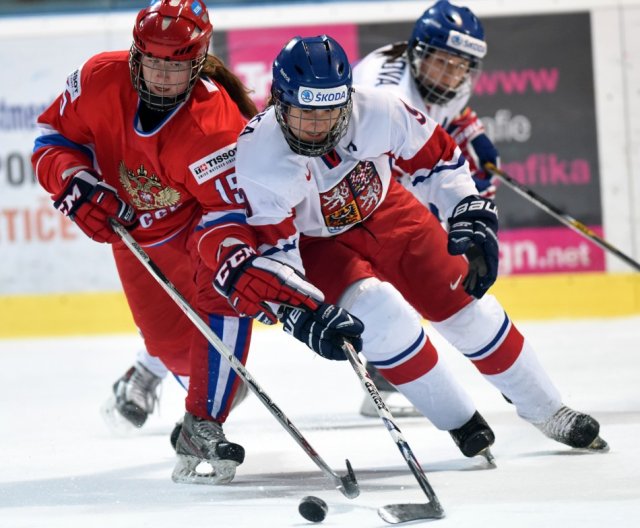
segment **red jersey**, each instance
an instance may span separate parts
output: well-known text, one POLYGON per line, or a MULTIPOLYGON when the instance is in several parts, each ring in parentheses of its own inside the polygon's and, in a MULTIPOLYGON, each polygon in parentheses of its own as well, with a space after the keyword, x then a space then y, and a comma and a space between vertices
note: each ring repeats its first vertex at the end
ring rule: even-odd
POLYGON ((243 198, 237 191, 235 172, 236 140, 246 121, 224 88, 204 76, 197 81, 189 98, 174 109, 151 131, 143 131, 138 120, 138 95, 130 80, 127 50, 97 54, 69 76, 65 90, 37 120, 42 134, 36 141, 33 158, 36 175, 42 186, 53 195, 60 192, 74 173, 81 169, 97 172, 105 182, 116 188, 120 196, 134 207, 141 222, 134 235, 142 246, 159 245, 183 230, 197 225, 199 250, 202 258, 213 269, 216 265, 216 250, 221 239, 229 235, 250 243, 252 236, 245 225, 243 198))

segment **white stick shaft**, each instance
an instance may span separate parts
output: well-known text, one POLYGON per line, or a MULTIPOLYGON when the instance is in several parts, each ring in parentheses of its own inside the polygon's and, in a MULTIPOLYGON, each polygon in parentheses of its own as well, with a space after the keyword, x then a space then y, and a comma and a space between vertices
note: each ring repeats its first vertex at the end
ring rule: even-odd
POLYGON ((379 415, 413 474, 435 510, 444 512, 435 493, 414 454, 399 428, 396 424, 392 415, 381 396, 377 388, 359 358, 351 343, 345 340, 342 348, 358 377, 365 391, 372 401, 379 415))

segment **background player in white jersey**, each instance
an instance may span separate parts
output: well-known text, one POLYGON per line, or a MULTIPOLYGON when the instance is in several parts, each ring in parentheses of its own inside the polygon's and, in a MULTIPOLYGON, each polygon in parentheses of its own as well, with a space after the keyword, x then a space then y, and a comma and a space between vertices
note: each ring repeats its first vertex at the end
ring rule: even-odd
MULTIPOLYGON (((352 85, 351 70, 345 51, 330 37, 293 38, 280 52, 273 64, 272 106, 249 122, 239 138, 235 173, 247 199, 248 222, 256 228, 260 252, 306 271, 308 279, 322 290, 328 301, 337 303, 364 321, 363 354, 439 429, 449 431, 465 456, 473 456, 488 448, 495 437, 461 386, 457 383, 424 332, 418 313, 432 322, 438 331, 471 360, 486 379, 513 402, 519 415, 549 437, 573 447, 607 448, 599 436, 599 424, 591 417, 564 407, 559 393, 539 363, 532 348, 493 296, 485 294, 497 276, 498 255, 496 207, 491 200, 478 196, 461 151, 440 125, 388 92, 352 85), (392 164, 401 168, 448 220, 449 231, 392 176, 392 164), (471 263, 462 254, 472 254, 471 263)), ((293 335, 310 315, 288 308, 282 316, 293 335)))
MULTIPOLYGON (((371 52, 354 67, 354 83, 389 90, 440 124, 453 138, 460 147, 469 165, 478 193, 482 196, 492 199, 495 193, 494 178, 483 169, 484 165, 489 162, 499 167, 498 153, 475 112, 468 106, 475 80, 480 72, 483 59, 487 50, 483 27, 480 21, 470 9, 453 5, 446 0, 440 0, 428 8, 416 21, 409 40, 388 45, 371 52)), ((379 385, 383 396, 396 416, 414 416, 419 414, 377 371, 372 365, 368 363, 367 370, 379 385)), ((424 203, 426 197, 421 195, 419 187, 412 185, 412 181, 397 167, 397 178, 424 203)), ((378 416, 369 399, 365 397, 360 412, 366 416, 378 416)), ((429 204, 437 215, 437 210, 433 204, 429 204)))

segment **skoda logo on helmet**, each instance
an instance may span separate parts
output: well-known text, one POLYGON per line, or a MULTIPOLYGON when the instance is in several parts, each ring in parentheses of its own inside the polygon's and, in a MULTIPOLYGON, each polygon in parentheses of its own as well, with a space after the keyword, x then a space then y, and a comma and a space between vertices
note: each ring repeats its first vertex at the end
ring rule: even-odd
POLYGON ((305 89, 300 92, 300 100, 305 103, 309 103, 313 101, 313 94, 310 90, 305 89))

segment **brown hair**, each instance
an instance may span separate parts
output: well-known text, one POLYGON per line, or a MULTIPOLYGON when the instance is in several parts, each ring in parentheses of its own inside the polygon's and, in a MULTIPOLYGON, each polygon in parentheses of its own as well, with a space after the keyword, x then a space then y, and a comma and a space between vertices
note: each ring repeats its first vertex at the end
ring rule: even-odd
POLYGON ((216 56, 208 53, 203 67, 201 73, 210 77, 224 88, 238 107, 243 116, 250 120, 259 112, 255 104, 248 95, 251 91, 243 83, 232 71, 228 69, 221 59, 216 56))
POLYGON ((393 43, 389 49, 379 53, 386 57, 390 60, 395 60, 399 58, 406 51, 408 46, 408 42, 405 41, 393 43))

